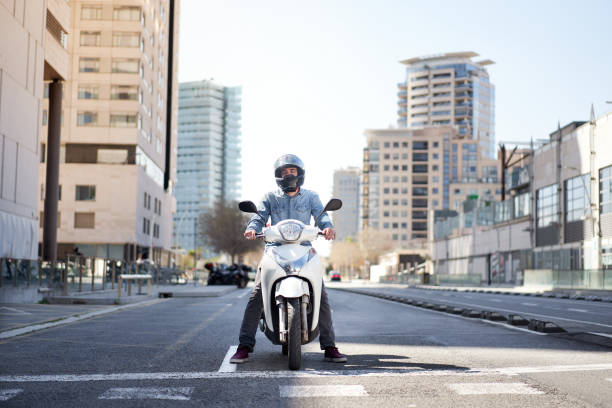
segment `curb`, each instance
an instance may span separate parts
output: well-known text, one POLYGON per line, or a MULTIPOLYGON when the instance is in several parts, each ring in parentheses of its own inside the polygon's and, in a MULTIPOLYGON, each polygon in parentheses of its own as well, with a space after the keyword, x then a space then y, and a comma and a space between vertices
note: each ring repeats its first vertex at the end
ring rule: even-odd
POLYGON ((0 332, 0 340, 2 340, 14 337, 31 333, 49 328, 65 325, 75 322, 107 314, 120 310, 137 306, 146 306, 161 302, 163 300, 156 299, 134 303, 91 312, 76 316, 70 316, 58 319, 54 321, 43 323, 38 323, 14 329, 10 329, 5 331, 0 332))
POLYGON ((564 299, 581 300, 597 302, 605 302, 612 303, 612 296, 603 296, 575 294, 546 292, 530 292, 508 291, 497 289, 473 289, 473 288, 461 290, 455 287, 424 286, 420 285, 409 285, 408 287, 412 289, 417 289, 434 291, 471 292, 475 293, 496 294, 522 296, 544 297, 549 298, 564 299))
POLYGON ((552 335, 556 337, 580 341, 607 347, 612 347, 612 335, 589 332, 580 332, 570 333, 560 326, 553 322, 534 319, 527 319, 517 314, 509 314, 507 317, 498 312, 487 310, 476 310, 468 308, 462 308, 449 305, 435 303, 398 296, 390 295, 375 291, 343 288, 332 288, 342 291, 380 298, 440 312, 463 317, 495 322, 504 325, 517 327, 522 326, 524 331, 533 331, 539 334, 552 335))

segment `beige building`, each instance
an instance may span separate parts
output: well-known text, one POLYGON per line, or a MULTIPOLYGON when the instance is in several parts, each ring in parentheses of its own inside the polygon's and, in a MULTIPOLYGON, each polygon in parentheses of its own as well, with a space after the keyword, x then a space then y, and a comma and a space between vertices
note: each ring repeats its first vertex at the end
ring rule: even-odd
POLYGON ((499 172, 497 161, 485 159, 479 154, 478 143, 457 138, 457 127, 450 125, 408 129, 388 129, 366 130, 366 146, 364 153, 362 176, 362 228, 370 227, 388 232, 398 248, 424 248, 429 237, 428 218, 430 210, 449 209, 451 204, 458 206, 471 196, 495 199, 500 193, 497 179, 499 172))
POLYGON ((66 80, 69 72, 69 58, 67 50, 68 30, 70 23, 70 6, 67 0, 28 1, 22 0, 2 0, 0 4, 0 234, 0 257, 37 259, 39 232, 38 227, 38 180, 37 164, 41 155, 40 142, 45 130, 41 130, 43 90, 43 80, 66 80))
MULTIPOLYGON (((70 58, 68 78, 64 87, 59 181, 60 189, 58 224, 58 258, 76 251, 88 255, 129 260, 148 256, 149 248, 153 247, 153 260, 166 265, 172 242, 172 218, 176 205, 172 192, 176 175, 177 48, 178 34, 178 1, 120 0, 71 1, 70 28, 71 34, 67 43, 70 58)), ((48 100, 42 104, 42 126, 39 211, 43 211, 45 168, 44 161, 48 100)))
POLYGON ((406 67, 406 80, 398 84, 398 126, 410 128, 445 125, 454 125, 458 127, 457 137, 479 141, 481 151, 485 157, 495 158, 494 131, 494 109, 495 87, 489 81, 489 75, 485 68, 494 62, 488 59, 477 61, 471 60, 479 55, 473 51, 437 54, 412 58, 401 61, 406 67))
POLYGON ((333 197, 342 200, 343 203, 342 210, 332 213, 332 218, 337 234, 337 239, 340 241, 350 238, 356 240, 358 235, 359 227, 359 223, 360 169, 356 167, 347 167, 349 168, 339 169, 334 171, 333 193, 333 197))

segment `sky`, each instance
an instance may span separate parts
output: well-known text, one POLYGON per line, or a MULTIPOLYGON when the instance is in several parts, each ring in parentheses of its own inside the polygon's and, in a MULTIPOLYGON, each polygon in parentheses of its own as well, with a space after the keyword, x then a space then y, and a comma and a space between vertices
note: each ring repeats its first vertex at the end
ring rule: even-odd
POLYGON ((421 1, 404 0, 352 1, 329 0, 317 1, 181 0, 179 50, 179 82, 211 79, 224 86, 242 86, 242 199, 258 200, 268 190, 275 188, 272 164, 277 157, 286 153, 296 154, 305 162, 306 176, 304 187, 318 192, 324 202, 331 197, 334 170, 345 166, 360 166, 365 142, 363 130, 397 126, 397 83, 404 81, 406 69, 398 61, 417 56, 460 51, 474 51, 481 55, 476 59, 490 59, 496 62, 486 68, 495 87, 496 141, 525 141, 544 138, 558 127, 575 120, 588 120, 592 102, 597 117, 612 110, 612 79, 611 25, 612 1, 421 1))

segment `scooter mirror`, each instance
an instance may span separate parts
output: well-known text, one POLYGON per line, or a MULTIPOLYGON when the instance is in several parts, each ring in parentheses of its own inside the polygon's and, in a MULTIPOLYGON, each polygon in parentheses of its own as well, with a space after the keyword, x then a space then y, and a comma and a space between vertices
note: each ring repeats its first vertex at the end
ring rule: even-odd
POLYGON ((341 208, 343 203, 341 203, 343 202, 339 199, 332 198, 326 205, 323 211, 335 211, 341 208))
POLYGON ((323 214, 327 211, 334 211, 340 209, 342 206, 342 201, 339 199, 332 198, 325 206, 323 210, 317 217, 315 220, 315 224, 314 225, 316 226, 319 220, 323 214))
POLYGON ((251 201, 241 201, 238 206, 239 208, 242 212, 253 213, 257 214, 258 213, 256 205, 251 201))

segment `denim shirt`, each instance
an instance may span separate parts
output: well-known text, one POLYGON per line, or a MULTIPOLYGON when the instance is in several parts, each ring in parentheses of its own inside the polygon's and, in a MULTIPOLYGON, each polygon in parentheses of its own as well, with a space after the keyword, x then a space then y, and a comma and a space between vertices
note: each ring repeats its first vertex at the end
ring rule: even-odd
MULTIPOLYGON (((317 193, 313 191, 301 188, 295 197, 291 197, 279 189, 275 191, 265 194, 258 207, 258 211, 262 218, 267 221, 270 216, 272 226, 281 221, 288 219, 295 219, 300 221, 307 225, 310 224, 311 215, 315 218, 319 215, 324 208, 317 193)), ((265 225, 261 218, 254 214, 247 225, 246 230, 253 229, 259 234, 265 225)), ((318 227, 322 230, 326 228, 334 228, 329 216, 326 211, 318 222, 318 227)))

